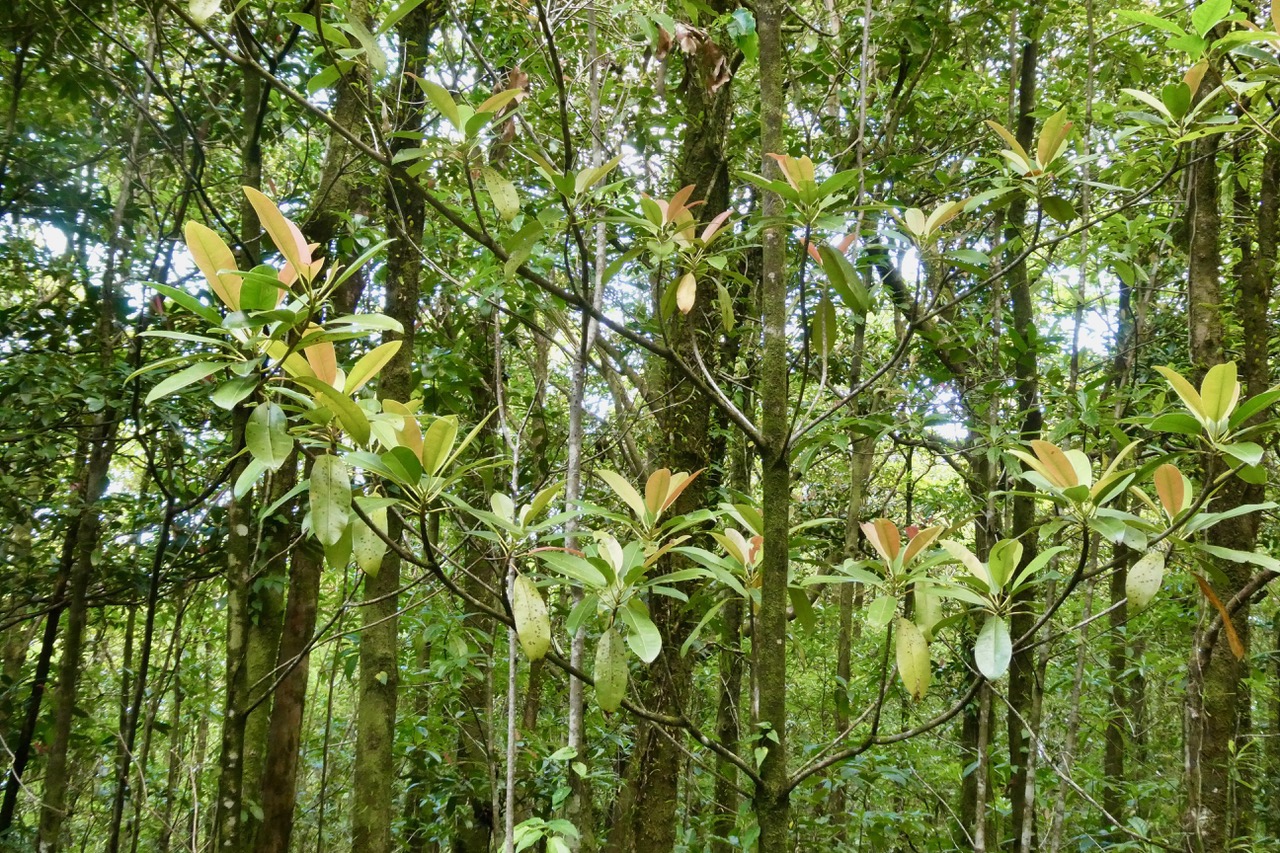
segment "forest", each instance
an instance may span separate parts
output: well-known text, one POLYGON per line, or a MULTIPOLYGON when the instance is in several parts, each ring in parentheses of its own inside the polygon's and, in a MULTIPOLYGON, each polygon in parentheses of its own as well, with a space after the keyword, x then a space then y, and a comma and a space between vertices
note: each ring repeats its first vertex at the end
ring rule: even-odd
POLYGON ((1280 851, 1280 558, 1280 310, 1273 306, 1280 232, 1280 2, 1215 0, 8 0, 0 8, 0 844, 4 853, 518 853, 1280 851))

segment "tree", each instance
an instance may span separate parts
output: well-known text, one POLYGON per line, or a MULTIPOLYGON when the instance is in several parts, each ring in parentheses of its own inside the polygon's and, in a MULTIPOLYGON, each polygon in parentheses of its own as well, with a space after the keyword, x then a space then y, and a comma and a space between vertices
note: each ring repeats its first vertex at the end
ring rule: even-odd
POLYGON ((1279 17, 1219 0, 1181 5, 806 2, 573 4, 356 0, 299 4, 19 4, 4 12, 0 219, 0 512, 6 585, 0 600, 0 736, 9 751, 0 804, 0 847, 125 850, 662 850, 927 849, 1028 850, 1100 845, 1203 850, 1272 848, 1277 686, 1270 654, 1276 604, 1272 289, 1280 150, 1272 108, 1279 17))

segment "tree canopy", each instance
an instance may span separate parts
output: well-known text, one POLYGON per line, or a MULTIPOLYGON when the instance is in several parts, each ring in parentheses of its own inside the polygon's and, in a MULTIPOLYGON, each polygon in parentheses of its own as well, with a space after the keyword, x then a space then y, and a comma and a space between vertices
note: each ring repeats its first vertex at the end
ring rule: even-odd
POLYGON ((1280 208, 1280 7, 1249 3, 788 0, 333 0, 15 0, 0 11, 0 746, 0 850, 597 852, 1275 850, 1280 836, 1280 610, 1269 592, 1279 574, 1273 296, 1280 208))

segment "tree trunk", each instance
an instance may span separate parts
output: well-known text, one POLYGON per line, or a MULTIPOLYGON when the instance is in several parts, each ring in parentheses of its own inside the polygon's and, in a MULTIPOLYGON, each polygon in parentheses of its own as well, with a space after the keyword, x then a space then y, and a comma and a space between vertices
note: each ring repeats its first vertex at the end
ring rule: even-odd
MULTIPOLYGON (((1246 668, 1227 647, 1221 632, 1216 643, 1209 647, 1198 634, 1192 650, 1185 706, 1187 805, 1183 820, 1188 850, 1223 850, 1242 840, 1249 824, 1249 798, 1234 796, 1233 765, 1248 692, 1242 679, 1246 668)), ((1220 192, 1217 161, 1218 141, 1211 137, 1195 142, 1189 183, 1187 296, 1190 350, 1195 380, 1224 359, 1226 319, 1220 284, 1220 192)), ((1242 330, 1244 400, 1264 390, 1268 384, 1267 353, 1269 327, 1266 312, 1275 257, 1276 183, 1280 160, 1275 144, 1269 144, 1264 158, 1262 198, 1255 224, 1260 257, 1240 271, 1235 318, 1242 330)), ((1209 530, 1206 538, 1213 544, 1251 551, 1257 542, 1258 513, 1252 513, 1225 520, 1209 530)), ((1263 490, 1231 476, 1208 508, 1221 511, 1261 500, 1263 490)), ((1223 601, 1233 596, 1251 577, 1246 564, 1217 561, 1226 586, 1215 591, 1223 601)), ((1232 622, 1247 657, 1249 645, 1248 604, 1234 612, 1232 622)), ((1202 475, 1206 485, 1222 471, 1218 465, 1208 465, 1202 475)))
MULTIPOLYGON (((53 853, 59 849, 67 808, 68 757, 88 614, 87 597, 99 542, 101 520, 97 505, 106 490, 122 409, 110 393, 104 397, 104 408, 95 416, 88 437, 88 459, 78 485, 81 502, 75 525, 75 552, 67 578, 67 618, 54 700, 52 730, 37 844, 41 853, 53 853)), ((121 302, 117 289, 117 273, 127 265, 122 237, 126 214, 132 195, 136 164, 144 123, 140 115, 134 125, 123 175, 112 216, 107 243, 107 259, 98 296, 96 336, 99 349, 99 368, 104 378, 112 375, 116 366, 116 325, 121 302)), ((56 626, 56 619, 51 614, 50 627, 56 626)))
MULTIPOLYGON (((254 519, 251 497, 247 494, 239 498, 233 497, 227 511, 226 568, 226 689, 219 757, 219 774, 213 826, 213 850, 217 853, 238 853, 242 846, 243 760, 245 733, 244 709, 248 706, 248 687, 246 658, 250 617, 248 603, 254 545, 251 525, 254 519)), ((240 407, 233 415, 232 438, 233 451, 238 453, 243 446, 249 409, 240 407)), ((230 482, 237 482, 248 460, 242 455, 230 471, 230 482)))
MULTIPOLYGON (((399 668, 398 663, 398 589, 400 585, 401 560, 393 550, 388 550, 377 576, 365 578, 365 604, 362 611, 353 812, 352 817, 353 849, 359 853, 391 853, 395 806, 394 785, 396 774, 394 747, 399 668)), ((386 179, 386 206, 389 234, 397 239, 388 249, 385 283, 387 314, 403 324, 402 346, 387 365, 379 380, 379 398, 406 401, 413 390, 414 335, 419 303, 420 251, 425 219, 425 202, 414 181, 394 167, 386 179)), ((422 75, 433 20, 427 5, 420 5, 396 26, 402 44, 401 73, 422 75)), ((422 123, 423 102, 406 87, 396 114, 396 127, 403 131, 416 131, 422 123)), ((411 146, 409 141, 401 138, 392 139, 393 150, 411 146)), ((402 533, 394 522, 387 532, 394 538, 402 533)))
MULTIPOLYGON (((766 190, 762 195, 762 213, 767 224, 763 234, 761 297, 763 344, 759 391, 762 415, 761 477, 764 551, 761 568, 761 602, 752 637, 753 649, 757 650, 760 721, 765 739, 759 744, 767 749, 754 799, 760 831, 760 853, 785 853, 790 850, 790 809, 787 758, 787 627, 791 482, 788 411, 787 316, 788 283, 784 227, 779 222, 783 209, 782 198, 766 190)), ((786 152, 782 132, 784 112, 782 22, 783 5, 777 0, 765 0, 757 4, 761 103, 761 154, 786 152)), ((770 157, 764 157, 764 174, 780 179, 780 170, 770 157)))
POLYGON ((297 793, 297 774, 310 659, 309 645, 315 628, 323 556, 315 540, 305 539, 293 549, 289 589, 277 662, 272 675, 280 681, 274 692, 260 798, 262 806, 262 822, 257 834, 255 853, 288 853, 297 793))
MULTIPOLYGON (((1039 685, 1036 681, 1034 653, 1026 649, 1014 655, 1009 671, 1007 732, 1011 773, 1008 788, 1015 853, 1031 853, 1035 846, 1022 844, 1023 837, 1034 838, 1034 832, 1025 832, 1024 823, 1034 821, 1034 810, 1027 806, 1034 801, 1034 782, 1029 773, 1029 739, 1021 719, 1029 719, 1039 685)), ((1009 266, 1007 275, 1012 309, 1012 329, 1024 344, 1015 360, 1016 398, 1021 418, 1020 439, 1025 442, 1040 438, 1042 418, 1038 397, 1037 334, 1029 273, 1024 260, 1009 266)), ((1039 14, 1031 14, 1023 17, 1016 136, 1026 150, 1033 146, 1037 71, 1039 14)), ((1026 485, 1012 500, 1012 536, 1020 539, 1024 547, 1021 568, 1027 565, 1037 554, 1034 499, 1025 493, 1026 485)), ((1012 637, 1023 637, 1034 622, 1035 589, 1028 586, 1015 598, 1015 615, 1009 620, 1012 637)), ((1026 201, 1020 195, 1009 207, 1007 234, 1011 240, 1020 238, 1026 215, 1026 201)))
MULTIPOLYGON (((625 811, 619 813, 627 824, 617 841, 610 839, 610 849, 649 853, 672 850, 676 844, 679 776, 682 754, 677 741, 648 722, 638 721, 626 776, 625 811)), ((685 83, 682 88, 684 128, 676 164, 676 188, 694 185, 693 199, 705 202, 695 214, 705 223, 729 207, 728 164, 724 148, 731 118, 731 83, 710 92, 705 67, 696 57, 685 57, 685 83)), ((658 428, 657 444, 651 456, 670 470, 693 472, 707 469, 712 462, 711 403, 673 364, 659 363, 654 385, 670 403, 655 412, 658 428)), ((662 651, 637 686, 647 707, 670 716, 682 714, 691 691, 691 660, 679 651, 691 628, 688 610, 681 602, 663 595, 650 599, 651 616, 663 638, 662 651)), ((668 345, 692 365, 696 346, 711 370, 719 347, 710 344, 717 311, 705 295, 687 316, 673 316, 667 327, 668 345)), ((704 506, 709 490, 709 479, 701 476, 680 495, 670 512, 685 513, 704 506)), ((676 559, 669 556, 660 563, 661 572, 678 568, 676 559)), ((723 0, 711 4, 718 12, 730 11, 723 0)))

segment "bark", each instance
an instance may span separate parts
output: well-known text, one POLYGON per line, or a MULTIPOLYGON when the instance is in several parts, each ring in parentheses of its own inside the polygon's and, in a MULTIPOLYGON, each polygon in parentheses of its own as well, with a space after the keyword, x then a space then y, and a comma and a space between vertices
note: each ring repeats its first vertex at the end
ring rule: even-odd
MULTIPOLYGON (((372 193, 362 193, 362 184, 368 180, 362 157, 346 137, 335 132, 330 134, 318 188, 303 229, 308 238, 329 249, 330 258, 339 256, 334 241, 341 236, 339 232, 345 217, 358 212, 371 213, 364 199, 372 193)), ((362 140, 367 136, 365 119, 371 84, 368 66, 362 63, 349 70, 336 84, 332 115, 337 123, 362 140)), ((353 312, 362 292, 366 276, 358 274, 349 279, 333 296, 334 310, 340 314, 353 312)), ((347 9, 350 18, 364 22, 367 26, 371 23, 367 0, 351 0, 347 9)))
MULTIPOLYGON (((617 813, 625 825, 619 835, 610 838, 609 849, 642 853, 672 850, 676 844, 679 778, 682 756, 677 740, 644 721, 638 722, 626 776, 626 788, 617 813)), ((706 202, 695 210, 704 223, 728 208, 729 199, 728 164, 724 147, 731 117, 731 83, 710 92, 705 67, 695 55, 686 58, 681 95, 685 125, 677 158, 675 188, 694 185, 693 199, 706 202)), ((657 411, 657 443, 650 456, 673 471, 703 471, 712 464, 711 403, 673 364, 656 364, 654 384, 669 402, 657 411)), ((679 651, 692 626, 685 604, 666 596, 655 596, 649 601, 651 616, 664 640, 660 655, 636 684, 646 706, 666 715, 681 715, 691 692, 691 661, 679 651)), ((667 344, 689 364, 696 363, 695 346, 710 370, 714 369, 718 347, 711 342, 716 320, 710 297, 703 293, 688 316, 673 315, 667 322, 667 344)), ((705 506, 710 480, 704 475, 693 482, 669 510, 674 515, 705 506)), ((666 572, 679 567, 675 559, 664 558, 659 568, 666 572)), ((719 11, 729 11, 723 1, 711 4, 719 11)))
MULTIPOLYGON (((288 570, 290 544, 301 535, 298 522, 278 512, 273 518, 265 520, 261 527, 261 547, 256 550, 255 567, 248 592, 249 622, 247 631, 246 674, 248 712, 245 718, 243 786, 246 807, 243 849, 252 849, 264 818, 256 817, 262 811, 262 795, 273 783, 264 777, 269 742, 269 731, 273 697, 270 689, 278 674, 276 668, 284 619, 285 590, 289 583, 288 570)), ((268 481, 262 501, 269 505, 287 494, 297 480, 297 459, 292 457, 268 481)))
POLYGON ((255 853, 288 853, 293 826, 293 814, 297 796, 297 775, 310 660, 309 646, 315 629, 323 555, 314 540, 306 539, 293 549, 288 597, 278 657, 272 676, 280 680, 274 691, 261 792, 262 823, 257 835, 255 853))
MULTIPOLYGON (((394 745, 399 678, 398 653, 398 589, 400 585, 401 560, 393 550, 388 550, 377 577, 366 577, 360 641, 360 666, 352 823, 353 849, 362 853, 391 853, 395 805, 394 786, 396 775, 394 745)), ((378 397, 406 401, 414 390, 412 369, 422 261, 419 255, 425 220, 425 202, 416 184, 399 168, 392 168, 385 185, 389 235, 397 239, 388 249, 385 284, 387 314, 403 324, 403 336, 388 332, 387 339, 401 338, 402 346, 380 375, 378 397)), ((433 18, 425 4, 407 15, 396 27, 402 44, 401 72, 422 75, 433 18)), ((423 120, 423 100, 407 87, 396 111, 396 128, 406 131, 418 130, 423 120)), ((394 139, 393 150, 411 145, 405 139, 394 139)), ((402 534, 394 522, 387 531, 393 538, 402 534)))
MULTIPOLYGON (((1266 758, 1267 776, 1262 790, 1263 802, 1277 802, 1277 798, 1280 794, 1280 690, 1274 690, 1271 701, 1271 729, 1266 748, 1266 758)), ((1280 610, 1272 616, 1273 649, 1272 654, 1272 677, 1274 685, 1280 685, 1280 610)), ((1280 839, 1280 809, 1270 808, 1265 811, 1269 835, 1280 839)))
MULTIPOLYGON (((248 707, 247 652, 249 621, 248 600, 254 544, 251 528, 254 516, 250 494, 239 498, 233 497, 227 511, 226 568, 227 601, 226 610, 225 674, 226 688, 219 753, 219 772, 213 829, 213 849, 219 853, 240 850, 242 845, 243 759, 245 732, 244 710, 248 707)), ((249 413, 247 407, 236 410, 233 418, 232 441, 233 450, 238 453, 244 445, 244 433, 249 413)), ((242 456, 232 469, 229 482, 235 483, 245 468, 246 458, 242 456)))
MULTIPOLYGON (((68 758, 88 614, 87 594, 94 574, 94 560, 99 544, 101 521, 97 504, 106 490, 122 409, 119 401, 106 394, 103 409, 94 418, 88 432, 88 459, 79 484, 80 505, 77 511, 74 554, 67 577, 67 616, 53 707, 52 734, 45 777, 37 846, 41 853, 53 853, 60 848, 63 827, 67 814, 68 758)), ((141 115, 135 121, 108 234, 107 259, 97 300, 96 338, 99 351, 99 369, 105 378, 114 372, 117 346, 117 317, 122 305, 117 288, 117 275, 126 269, 124 224, 137 172, 137 160, 144 125, 141 115)), ((56 627, 56 619, 50 616, 50 627, 56 627)))
MULTIPOLYGON (((69 520, 65 534, 52 597, 54 604, 45 620, 40 649, 32 677, 32 684, 25 708, 22 727, 12 748, 13 760, 5 778, 4 798, 0 806, 0 841, 12 829, 18 797, 25 775, 26 765, 29 760, 39 719, 39 714, 51 667, 61 614, 65 608, 65 594, 75 558, 78 531, 77 515, 69 520)), ((85 469, 81 464, 75 487, 83 493, 85 469)))
MULTIPOLYGON (((1030 760, 1028 735, 1022 721, 1030 716, 1039 686, 1036 681, 1034 653, 1026 650, 1013 656, 1009 673, 1007 731, 1011 773, 1008 786, 1015 853, 1031 853, 1035 844, 1023 844, 1023 838, 1034 838, 1023 826, 1034 821, 1034 780, 1028 772, 1030 760)), ((1024 344, 1015 359, 1014 369, 1018 410, 1021 414, 1020 438, 1025 442, 1039 438, 1042 420, 1038 397, 1037 338, 1031 284, 1025 262, 1019 262, 1009 267, 1007 275, 1012 311, 1012 328, 1024 344)), ((1039 15, 1033 14, 1023 18, 1020 55, 1016 137, 1027 151, 1033 146, 1037 72, 1039 15)), ((1036 557, 1035 500, 1024 492, 1012 498, 1012 536, 1021 539, 1024 549, 1020 569, 1036 557)), ((1023 637, 1033 624, 1034 588, 1028 587, 1015 598, 1015 613, 1010 621, 1010 632, 1015 637, 1023 637)), ((1025 200, 1020 197, 1010 205, 1006 234, 1013 239, 1020 237, 1026 214, 1025 200)))
MULTIPOLYGON (((1234 766, 1241 721, 1247 719, 1248 692, 1243 679, 1247 667, 1230 652, 1220 634, 1212 645, 1198 632, 1192 651, 1185 706, 1187 806, 1183 816, 1187 850, 1225 850, 1247 837, 1251 807, 1248 796, 1237 796, 1232 772, 1245 769, 1234 766)), ((1195 380, 1224 359, 1226 314, 1220 280, 1221 258, 1219 243, 1221 222, 1217 159, 1218 143, 1211 138, 1194 143, 1189 183, 1187 296, 1190 352, 1195 380)), ((1243 232, 1237 241, 1244 247, 1234 314, 1242 332, 1244 401, 1267 386, 1267 345, 1269 328, 1266 311, 1275 259, 1276 183, 1280 157, 1273 142, 1267 145, 1263 163, 1263 187, 1253 235, 1243 232), (1256 236, 1259 252, 1253 263, 1249 263, 1249 241, 1256 236)), ((1248 551, 1256 546, 1259 519, 1257 512, 1229 519, 1211 528, 1206 538, 1212 543, 1248 551)), ((1209 508, 1218 511, 1261 500, 1263 489, 1230 477, 1209 508)), ((1217 566, 1226 583, 1215 592, 1226 601, 1251 579, 1249 566, 1220 560, 1217 566)), ((1248 604, 1235 611, 1232 621, 1247 656, 1249 645, 1248 604)), ((1209 461, 1202 475, 1206 484, 1221 472, 1221 463, 1209 461)))
POLYGON ((1112 816, 1123 817, 1127 803, 1125 764, 1128 718, 1127 688, 1129 679, 1126 673, 1128 658, 1126 646, 1128 616, 1125 591, 1127 568, 1122 564, 1111 576, 1109 586, 1111 605, 1108 621, 1108 691, 1110 695, 1105 716, 1103 773, 1104 781, 1101 800, 1104 810, 1112 816))
MULTIPOLYGON (((785 229, 777 223, 782 211, 782 198, 767 190, 762 195, 762 212, 767 224, 763 234, 761 301, 763 344, 759 391, 762 415, 761 477, 764 551, 761 568, 761 602, 752 641, 757 654, 760 722, 765 729, 767 753, 761 765, 761 781, 755 793, 755 807, 760 830, 760 853, 783 853, 790 849, 790 809, 787 762, 787 621, 789 565, 789 524, 791 476, 789 449, 787 337, 787 287, 785 229)), ((776 0, 765 0, 757 5, 761 104, 761 153, 785 152, 782 132, 784 112, 782 22, 783 5, 776 0)), ((776 163, 765 157, 765 174, 781 178, 776 163)))

